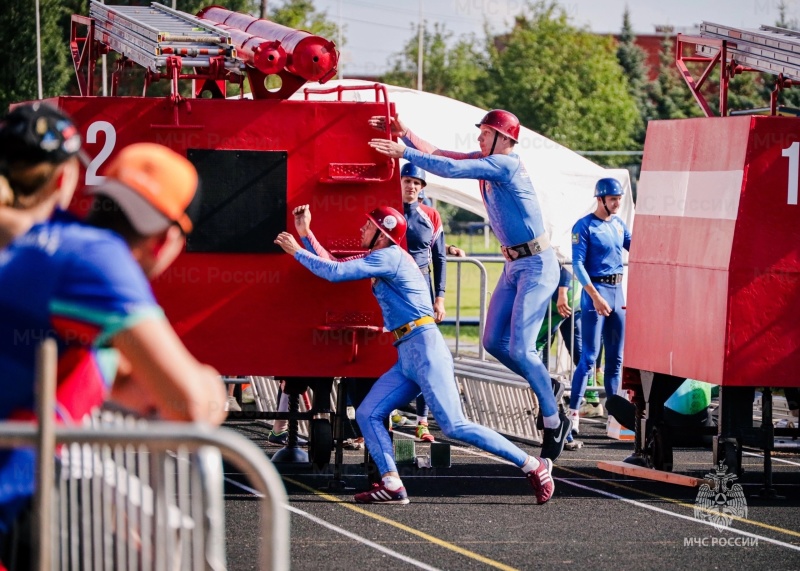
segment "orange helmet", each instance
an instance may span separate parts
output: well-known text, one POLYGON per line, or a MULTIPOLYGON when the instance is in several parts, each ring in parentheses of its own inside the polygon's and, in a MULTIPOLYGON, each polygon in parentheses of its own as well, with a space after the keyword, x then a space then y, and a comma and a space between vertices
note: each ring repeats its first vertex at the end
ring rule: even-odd
POLYGON ((496 109, 488 112, 476 126, 485 125, 492 128, 502 135, 509 137, 516 143, 518 142, 520 127, 520 123, 517 117, 513 114, 504 110, 496 109))
POLYGON ((407 222, 404 216, 394 208, 387 206, 380 206, 366 215, 376 226, 379 230, 383 233, 395 244, 399 245, 407 230, 407 222))

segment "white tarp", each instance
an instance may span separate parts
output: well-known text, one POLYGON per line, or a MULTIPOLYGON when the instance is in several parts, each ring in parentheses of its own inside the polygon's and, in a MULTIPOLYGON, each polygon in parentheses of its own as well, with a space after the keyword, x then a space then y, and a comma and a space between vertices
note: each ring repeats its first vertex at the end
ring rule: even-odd
MULTIPOLYGON (((624 169, 606 169, 523 126, 515 151, 522 159, 530 175, 544 214, 546 227, 558 252, 567 259, 571 259, 571 228, 579 218, 594 210, 596 203, 593 197, 594 186, 599 178, 612 177, 619 179, 626 192, 619 215, 632 230, 634 213, 629 173, 624 169)), ((386 85, 390 101, 395 102, 398 117, 419 136, 439 148, 462 152, 478 150, 477 138, 479 131, 475 126, 485 114, 485 110, 442 96, 401 87, 386 85)), ((485 217, 486 213, 480 194, 477 181, 470 179, 445 179, 428 173, 426 193, 429 197, 455 205, 485 217)), ((374 91, 343 91, 344 100, 374 101, 374 91)), ((323 88, 357 85, 374 85, 374 81, 344 80, 327 82, 323 88)), ((303 98, 302 90, 292 98, 303 98)), ((315 95, 315 100, 323 96, 315 95)))

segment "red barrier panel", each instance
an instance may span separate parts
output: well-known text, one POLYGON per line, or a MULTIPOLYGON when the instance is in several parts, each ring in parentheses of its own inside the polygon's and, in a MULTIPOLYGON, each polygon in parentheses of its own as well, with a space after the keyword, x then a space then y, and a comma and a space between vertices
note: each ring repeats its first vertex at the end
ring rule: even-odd
POLYGON ((648 129, 638 193, 628 286, 625 366, 691 378, 728 386, 800 386, 800 247, 800 207, 797 199, 800 152, 800 118, 754 116, 650 122, 648 129))

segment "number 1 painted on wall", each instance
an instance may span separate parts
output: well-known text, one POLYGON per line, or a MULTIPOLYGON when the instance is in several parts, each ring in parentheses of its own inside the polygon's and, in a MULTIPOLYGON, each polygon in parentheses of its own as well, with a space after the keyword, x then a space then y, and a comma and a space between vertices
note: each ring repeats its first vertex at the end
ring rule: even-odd
POLYGON ((794 142, 789 147, 782 150, 782 157, 789 157, 788 190, 788 197, 787 201, 789 205, 798 205, 798 173, 800 170, 800 142, 794 142))

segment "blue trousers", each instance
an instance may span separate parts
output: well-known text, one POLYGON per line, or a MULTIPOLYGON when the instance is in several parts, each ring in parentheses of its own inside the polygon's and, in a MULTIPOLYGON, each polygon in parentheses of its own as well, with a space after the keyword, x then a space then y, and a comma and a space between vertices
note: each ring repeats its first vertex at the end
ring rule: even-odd
POLYGON ((558 285, 560 273, 558 262, 552 248, 541 253, 506 263, 490 302, 488 310, 483 342, 486 350, 512 371, 525 378, 538 398, 542 412, 545 417, 558 413, 548 371, 538 355, 535 341, 547 312, 551 298, 558 285))
POLYGON ((598 357, 602 340, 605 351, 604 385, 607 397, 616 394, 620 386, 625 328, 625 303, 622 285, 612 285, 595 283, 595 287, 613 310, 608 317, 600 316, 595 309, 591 297, 583 290, 581 297, 582 348, 580 361, 574 373, 571 389, 570 408, 577 409, 584 394, 589 374, 598 357))
POLYGON ((407 403, 421 391, 442 430, 447 437, 463 441, 501 457, 521 467, 529 455, 491 429, 468 421, 463 414, 460 395, 455 380, 452 357, 443 337, 436 325, 431 324, 398 345, 398 361, 392 368, 379 378, 356 411, 356 418, 365 439, 365 443, 381 474, 397 471, 392 444, 385 421, 393 409, 407 403))

